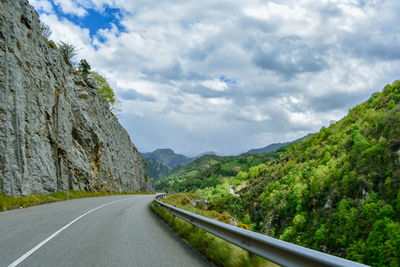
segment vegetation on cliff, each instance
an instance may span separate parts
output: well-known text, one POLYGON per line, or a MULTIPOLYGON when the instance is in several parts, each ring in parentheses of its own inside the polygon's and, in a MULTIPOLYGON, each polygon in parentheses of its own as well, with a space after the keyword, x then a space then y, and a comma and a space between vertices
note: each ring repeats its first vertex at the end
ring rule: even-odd
POLYGON ((89 73, 89 77, 91 77, 95 82, 97 86, 97 89, 99 93, 101 98, 108 103, 112 111, 114 104, 115 106, 116 100, 115 94, 114 92, 105 78, 97 72, 93 71, 89 73))
POLYGON ((73 67, 76 73, 85 77, 89 77, 94 80, 101 98, 109 105, 111 112, 115 113, 118 112, 118 102, 115 95, 114 91, 109 84, 105 77, 104 77, 97 72, 91 70, 91 66, 85 59, 81 59, 78 64, 74 64, 73 60, 77 55, 78 49, 72 44, 68 42, 60 41, 57 46, 53 41, 49 40, 52 33, 50 27, 46 24, 41 22, 40 27, 41 33, 43 37, 51 47, 55 49, 59 52, 63 59, 65 63, 73 67))
MULTIPOLYGON (((27 196, 35 194, 46 195, 58 192, 68 192, 69 190, 127 192, 152 189, 152 183, 146 176, 142 159, 136 148, 132 143, 128 133, 110 113, 105 101, 100 98, 94 81, 85 77, 67 63, 72 57, 64 58, 57 46, 53 47, 48 38, 51 32, 47 26, 41 23, 37 12, 25 1, 10 1, 0 4, 1 14, 0 26, 1 32, 0 50, 5 60, 0 67, 1 79, 1 92, 0 105, 2 109, 2 121, 0 129, 0 194, 14 196, 27 196)), ((1 204, 15 201, 11 199, 2 199, 1 204)), ((66 49, 67 55, 71 56, 71 50, 66 49)))

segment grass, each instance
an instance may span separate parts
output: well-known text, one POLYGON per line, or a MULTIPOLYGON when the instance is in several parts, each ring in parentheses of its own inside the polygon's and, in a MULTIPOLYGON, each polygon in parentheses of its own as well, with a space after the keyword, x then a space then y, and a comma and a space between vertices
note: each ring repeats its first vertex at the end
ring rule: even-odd
POLYGON ((53 42, 55 41, 49 40, 46 39, 47 44, 52 48, 56 50, 57 50, 57 45, 53 42))
MULTIPOLYGON (((218 266, 278 266, 270 262, 239 247, 228 242, 186 222, 172 215, 157 205, 153 202, 151 205, 152 210, 172 228, 179 236, 183 238, 193 247, 205 256, 209 260, 218 266)), ((204 204, 199 201, 199 197, 193 194, 180 193, 182 194, 174 194, 163 198, 163 201, 167 203, 201 215, 229 223, 233 217, 227 214, 205 209, 204 204), (197 203, 197 207, 193 207, 193 203, 197 203)))
POLYGON ((79 191, 71 191, 67 192, 59 192, 49 195, 32 194, 29 196, 24 196, 16 197, 0 194, 0 212, 13 209, 22 208, 39 205, 47 203, 79 198, 92 197, 108 196, 115 195, 120 195, 143 194, 155 194, 152 192, 130 192, 124 193, 103 191, 99 192, 79 191))

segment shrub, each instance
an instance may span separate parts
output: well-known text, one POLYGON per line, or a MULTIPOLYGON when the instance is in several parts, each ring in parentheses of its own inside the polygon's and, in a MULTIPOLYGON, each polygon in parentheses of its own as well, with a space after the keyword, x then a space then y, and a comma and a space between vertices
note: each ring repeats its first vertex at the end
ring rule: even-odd
POLYGON ((47 44, 52 48, 56 50, 57 49, 57 45, 53 42, 55 41, 49 40, 47 40, 47 44))
POLYGON ((71 60, 76 56, 77 52, 76 47, 73 45, 69 43, 61 41, 58 45, 58 49, 64 60, 66 64, 72 65, 71 60))
POLYGON ((105 78, 98 73, 96 72, 90 72, 90 77, 93 78, 97 86, 97 89, 102 99, 106 101, 109 105, 112 110, 113 105, 116 101, 115 95, 113 90, 110 86, 105 78))

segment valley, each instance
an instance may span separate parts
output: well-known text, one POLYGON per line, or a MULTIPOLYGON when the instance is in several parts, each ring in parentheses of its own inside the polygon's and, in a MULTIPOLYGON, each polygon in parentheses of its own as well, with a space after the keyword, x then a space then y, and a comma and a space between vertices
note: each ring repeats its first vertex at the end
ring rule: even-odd
POLYGON ((257 231, 290 242, 355 261, 375 266, 389 265, 396 266, 400 263, 400 99, 400 80, 384 87, 382 92, 375 93, 365 102, 353 108, 344 118, 303 141, 266 154, 232 157, 205 156, 175 171, 167 177, 157 181, 155 186, 159 190, 182 191, 192 192, 208 201, 213 208, 221 212, 225 211, 257 231), (230 192, 232 186, 238 197, 230 192))

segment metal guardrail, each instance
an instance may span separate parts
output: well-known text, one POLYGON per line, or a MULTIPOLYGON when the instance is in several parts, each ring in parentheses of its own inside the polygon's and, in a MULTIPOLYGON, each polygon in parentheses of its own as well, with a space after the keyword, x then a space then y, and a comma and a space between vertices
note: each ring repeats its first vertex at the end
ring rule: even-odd
POLYGON ((154 200, 157 205, 174 215, 202 229, 219 237, 244 249, 250 252, 258 255, 281 266, 349 266, 360 267, 365 265, 327 254, 303 247, 277 239, 251 231, 240 228, 224 223, 180 209, 158 200, 166 194, 158 194, 154 200))

